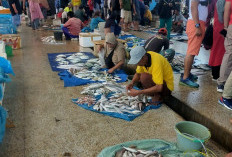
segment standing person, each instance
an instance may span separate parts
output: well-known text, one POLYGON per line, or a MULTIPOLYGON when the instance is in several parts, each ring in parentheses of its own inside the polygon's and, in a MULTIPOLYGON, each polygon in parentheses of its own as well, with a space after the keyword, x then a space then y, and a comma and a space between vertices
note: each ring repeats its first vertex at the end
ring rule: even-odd
POLYGON ((131 57, 128 63, 128 64, 132 64, 137 65, 136 72, 131 82, 126 88, 129 96, 135 96, 143 94, 146 95, 153 96, 151 104, 154 105, 158 105, 162 103, 165 96, 171 95, 171 93, 174 89, 174 84, 173 73, 172 68, 168 61, 161 55, 157 53, 155 53, 151 51, 146 52, 144 48, 140 46, 137 46, 131 50, 130 55, 131 57), (141 82, 143 89, 141 90, 137 90, 133 89, 133 87, 137 82, 141 82))
POLYGON ((8 0, 10 8, 11 14, 12 14, 13 20, 14 25, 18 26, 21 24, 20 17, 21 13, 22 15, 22 11, 19 0, 8 0))
POLYGON ((225 51, 224 42, 224 38, 220 33, 221 29, 222 31, 224 27, 223 16, 225 0, 218 0, 214 8, 214 15, 213 34, 213 43, 210 54, 209 63, 212 69, 212 76, 215 81, 219 78, 220 72, 220 68, 225 51))
POLYGON ((64 25, 62 29, 64 34, 66 38, 66 40, 71 40, 71 38, 78 38, 79 36, 79 32, 80 34, 81 30, 84 26, 83 22, 79 19, 74 17, 74 14, 71 10, 69 13, 68 11, 67 17, 68 15, 68 20, 64 25))
POLYGON ((146 10, 144 15, 144 19, 145 25, 150 25, 152 21, 152 15, 151 11, 150 11, 148 6, 146 4, 145 8, 146 6, 146 10))
POLYGON ((232 72, 231 72, 225 84, 225 88, 223 92, 222 96, 219 100, 218 102, 225 107, 231 110, 232 110, 232 72))
POLYGON ((71 3, 72 1, 73 11, 74 12, 79 9, 79 7, 81 4, 81 0, 72 0, 71 3))
POLYGON ((140 9, 140 5, 139 0, 133 0, 133 16, 134 20, 133 18, 134 24, 134 31, 139 31, 140 29, 139 28, 139 24, 141 21, 140 9))
POLYGON ((105 36, 108 32, 109 33, 113 32, 115 35, 116 36, 118 36, 119 35, 121 31, 121 27, 119 26, 116 20, 116 16, 113 12, 108 19, 107 18, 104 29, 105 36))
POLYGON ((170 35, 172 26, 172 10, 174 10, 175 6, 175 1, 173 0, 160 0, 160 2, 158 4, 158 12, 160 20, 160 28, 164 28, 166 24, 166 28, 168 31, 168 39, 170 39, 170 35))
POLYGON ((88 0, 89 11, 88 16, 89 17, 91 18, 93 13, 94 8, 94 4, 93 0, 88 0))
POLYGON ((112 10, 111 14, 114 14, 116 17, 117 22, 119 25, 120 21, 120 10, 121 12, 119 0, 111 0, 111 12, 112 10))
POLYGON ((122 3, 120 3, 121 7, 120 5, 121 9, 123 9, 124 21, 124 31, 127 32, 129 31, 128 27, 128 23, 129 25, 132 21, 132 14, 131 12, 132 0, 122 0, 122 3))
POLYGON ((44 18, 44 20, 47 20, 47 11, 49 10, 49 6, 47 0, 39 0, 39 1, 41 5, 41 10, 43 14, 44 18))
POLYGON ((104 0, 104 19, 107 19, 109 7, 108 9, 108 0, 104 0))
POLYGON ((67 20, 67 13, 71 11, 72 11, 72 6, 71 2, 69 3, 68 4, 65 8, 62 14, 62 23, 65 23, 67 20))
POLYGON ((39 20, 44 18, 39 5, 39 1, 37 0, 29 0, 29 6, 31 17, 32 25, 32 29, 34 30, 38 29, 39 25, 39 20))
POLYGON ((189 18, 187 24, 187 28, 186 32, 188 37, 188 46, 187 51, 184 62, 184 74, 181 75, 180 82, 181 85, 185 85, 190 87, 197 88, 199 87, 199 83, 193 82, 198 79, 196 76, 190 73, 194 59, 195 56, 199 54, 200 48, 205 35, 206 23, 207 18, 208 14, 208 0, 191 0, 190 4, 189 18))
POLYGON ((224 32, 228 31, 225 39, 225 49, 226 51, 223 57, 222 63, 220 69, 220 76, 217 81, 218 86, 217 89, 218 92, 223 92, 224 89, 224 85, 226 81, 232 70, 232 1, 230 0, 226 0, 224 11, 224 32))

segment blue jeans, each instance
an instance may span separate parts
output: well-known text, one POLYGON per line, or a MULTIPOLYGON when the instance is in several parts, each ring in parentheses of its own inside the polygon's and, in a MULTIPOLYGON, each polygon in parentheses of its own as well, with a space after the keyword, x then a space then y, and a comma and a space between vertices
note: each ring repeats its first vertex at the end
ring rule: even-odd
POLYGON ((38 29, 39 25, 39 18, 35 19, 34 20, 32 23, 32 28, 34 29, 38 29))
POLYGON ((79 38, 79 36, 73 35, 70 33, 67 27, 62 27, 62 30, 67 40, 68 39, 75 38, 79 38))

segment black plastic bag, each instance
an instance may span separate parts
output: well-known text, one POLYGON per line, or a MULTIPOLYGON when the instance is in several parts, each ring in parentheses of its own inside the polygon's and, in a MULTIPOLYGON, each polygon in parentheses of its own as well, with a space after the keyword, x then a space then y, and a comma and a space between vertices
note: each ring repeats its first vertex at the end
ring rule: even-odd
POLYGON ((202 44, 203 44, 205 49, 208 50, 212 48, 213 42, 213 26, 211 23, 207 28, 205 34, 205 36, 202 42, 202 44))

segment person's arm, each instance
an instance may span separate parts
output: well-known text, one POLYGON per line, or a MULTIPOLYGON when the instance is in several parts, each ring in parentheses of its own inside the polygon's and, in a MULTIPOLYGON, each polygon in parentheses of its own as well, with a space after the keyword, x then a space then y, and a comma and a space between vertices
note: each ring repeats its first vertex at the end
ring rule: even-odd
POLYGON ((133 77, 132 82, 131 80, 130 84, 127 85, 126 88, 127 91, 132 89, 135 83, 139 82, 140 78, 140 73, 135 73, 135 75, 133 77))
POLYGON ((115 65, 115 66, 108 70, 108 73, 112 73, 116 70, 121 68, 120 67, 124 64, 124 61, 120 61, 120 62, 115 65))
POLYGON ((63 27, 67 27, 71 25, 71 23, 69 19, 63 26, 63 27))
MULTIPOLYGON (((191 0, 191 9, 190 7, 191 11, 193 20, 195 24, 199 24, 199 14, 198 9, 199 1, 197 0, 191 0)), ((201 36, 202 34, 202 32, 201 27, 197 27, 199 28, 196 28, 196 32, 195 35, 197 36, 201 36)))
POLYGON ((11 3, 12 7, 13 8, 15 13, 18 14, 18 11, 14 2, 15 1, 10 1, 14 3, 11 3))
POLYGON ((140 90, 132 89, 128 92, 129 97, 130 96, 134 96, 134 97, 142 94, 145 95, 151 95, 158 92, 162 92, 163 88, 163 87, 162 83, 161 85, 156 85, 147 89, 140 90))
POLYGON ((216 4, 217 11, 218 15, 218 18, 219 22, 224 23, 223 19, 225 18, 223 18, 224 14, 223 16, 224 12, 225 0, 218 0, 216 4))
POLYGON ((227 29, 229 25, 229 21, 230 19, 231 7, 230 9, 231 5, 231 2, 227 1, 226 1, 225 5, 224 14, 224 29, 228 30, 227 29))

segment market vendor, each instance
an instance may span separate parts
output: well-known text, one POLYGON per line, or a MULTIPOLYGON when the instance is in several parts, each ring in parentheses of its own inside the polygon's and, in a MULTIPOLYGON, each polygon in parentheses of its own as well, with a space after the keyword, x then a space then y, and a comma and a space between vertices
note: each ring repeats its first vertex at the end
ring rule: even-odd
POLYGON ((126 53, 124 45, 122 43, 118 42, 114 34, 115 33, 107 33, 106 36, 105 40, 105 44, 103 45, 99 45, 99 52, 104 48, 105 53, 104 54, 104 58, 106 67, 109 69, 108 72, 108 73, 112 73, 116 70, 122 68, 125 62, 125 57, 126 53))
POLYGON ((149 104, 156 105, 162 103, 164 97, 172 94, 170 92, 174 90, 174 86, 173 73, 172 68, 168 61, 161 55, 157 53, 155 53, 151 51, 146 52, 146 51, 143 46, 142 48, 141 46, 137 46, 131 50, 130 55, 131 57, 128 63, 128 64, 132 64, 137 65, 136 73, 133 78, 131 82, 126 88, 129 96, 146 95, 152 96, 152 100, 149 104), (132 88, 137 82, 140 82, 143 88, 142 90, 137 90, 132 88))
POLYGON ((79 19, 74 17, 74 13, 71 11, 69 12, 68 13, 68 20, 64 25, 62 28, 63 32, 65 36, 66 40, 71 40, 71 38, 78 38, 79 36, 79 32, 80 34, 81 30, 84 26, 83 22, 79 19))

